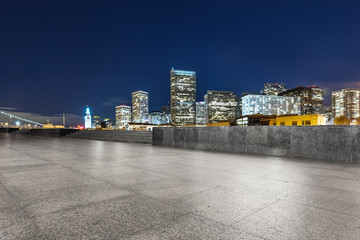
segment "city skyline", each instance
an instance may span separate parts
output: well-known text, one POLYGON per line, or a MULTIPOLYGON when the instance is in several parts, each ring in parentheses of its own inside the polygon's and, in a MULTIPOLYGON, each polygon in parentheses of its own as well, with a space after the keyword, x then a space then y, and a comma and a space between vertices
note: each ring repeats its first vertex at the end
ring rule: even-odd
POLYGON ((5 94, 0 96, 0 106, 17 108, 21 111, 50 115, 66 113, 82 116, 84 106, 89 105, 98 116, 113 116, 113 106, 120 104, 131 104, 129 93, 142 89, 152 94, 149 112, 159 110, 171 100, 168 91, 168 70, 172 67, 197 71, 197 100, 205 95, 207 90, 232 91, 239 96, 241 92, 258 92, 265 82, 285 82, 290 89, 299 86, 317 85, 325 90, 325 105, 331 105, 331 90, 360 87, 358 66, 360 49, 356 43, 358 39, 360 18, 356 12, 359 3, 348 1, 334 1, 325 3, 321 1, 299 1, 270 3, 263 1, 259 4, 249 1, 229 1, 221 5, 211 0, 204 7, 201 1, 170 2, 158 1, 151 2, 137 1, 118 3, 114 1, 91 1, 91 5, 80 1, 65 1, 49 4, 44 1, 29 1, 25 3, 2 3, 3 14, 0 18, 3 25, 0 43, 2 53, 0 77, 5 94), (183 12, 187 12, 187 18, 183 18, 183 12), (321 17, 316 12, 322 11, 321 17))
MULTIPOLYGON (((281 113, 280 108, 267 108, 270 112, 265 114, 268 115, 274 114, 276 115, 293 114, 306 115, 307 111, 303 112, 303 103, 307 107, 312 108, 313 100, 313 96, 318 105, 316 105, 316 111, 312 110, 310 113, 320 114, 324 114, 326 112, 320 113, 320 108, 325 107, 334 107, 334 103, 333 98, 331 106, 323 105, 323 96, 324 90, 314 85, 305 87, 301 86, 289 89, 285 88, 287 83, 273 83, 265 82, 262 89, 259 90, 258 93, 254 92, 255 93, 243 92, 238 98, 234 95, 237 100, 237 103, 242 105, 241 103, 243 98, 249 96, 257 98, 261 96, 264 98, 269 97, 276 98, 280 98, 281 96, 285 96, 289 93, 294 92, 298 99, 299 109, 294 112, 290 111, 290 112, 285 111, 281 113), (301 91, 310 91, 309 94, 302 95, 301 91), (283 89, 280 91, 276 90, 273 92, 274 87, 277 88, 279 87, 283 89), (314 91, 319 95, 314 95, 310 92, 314 91)), ((132 93, 131 92, 132 100, 131 104, 125 104, 122 102, 119 106, 115 105, 113 106, 116 111, 115 115, 111 116, 104 116, 109 120, 114 122, 114 126, 118 126, 117 108, 122 107, 129 108, 129 119, 124 122, 133 123, 137 123, 138 119, 134 121, 134 111, 131 110, 140 103, 134 103, 134 96, 141 95, 145 96, 143 104, 142 102, 145 111, 142 115, 141 119, 142 123, 150 123, 152 122, 151 118, 155 117, 160 112, 159 110, 149 111, 149 93, 144 91, 140 90, 132 93)), ((188 87, 195 87, 195 93, 197 89, 196 80, 196 71, 180 70, 171 68, 170 73, 170 94, 174 86, 174 83, 179 80, 174 81, 174 76, 179 76, 180 84, 177 88, 180 87, 180 93, 182 94, 186 92, 186 94, 190 93, 188 87), (195 77, 195 83, 188 82, 191 76, 195 77)), ((46 117, 48 123, 50 118, 51 118, 55 124, 59 124, 61 120, 57 117, 53 116, 43 116, 36 114, 25 112, 18 112, 22 115, 25 114, 30 121, 32 119, 31 114, 37 119, 41 118, 44 120, 46 117)), ((263 114, 265 113, 261 111, 257 110, 253 111, 248 109, 244 112, 243 107, 238 108, 238 104, 234 113, 237 117, 246 115, 259 114, 263 114)), ((87 124, 85 119, 85 125, 81 119, 85 118, 78 115, 71 115, 72 121, 67 125, 73 127, 80 126, 91 125, 91 122, 87 124)), ((207 90, 207 94, 205 94, 203 99, 198 99, 195 94, 195 98, 191 97, 193 101, 194 105, 198 106, 198 103, 206 103, 206 101, 202 102, 201 100, 205 100, 209 92, 225 93, 229 93, 234 94, 233 91, 229 91, 207 90)), ((198 112, 196 108, 196 112, 191 113, 194 119, 192 124, 197 124, 198 118, 197 114, 198 112)), ((161 110, 162 113, 167 113, 167 111, 171 109, 171 106, 162 105, 161 110), (169 109, 164 112, 164 108, 169 108, 169 109)), ((332 99, 334 93, 349 89, 350 88, 345 89, 339 89, 331 92, 332 99)), ((211 121, 205 119, 210 115, 207 112, 204 116, 205 123, 211 123, 211 121)), ((89 111, 89 107, 88 105, 85 106, 86 114, 84 115, 88 115, 89 111)), ((17 113, 12 111, 17 109, 5 108, 5 110, 10 109, 9 113, 17 113)), ((360 88, 351 88, 358 92, 360 91, 360 88)), ((359 101, 359 97, 355 100, 358 107, 359 101)), ((184 101, 183 96, 180 96, 179 100, 184 101)), ((338 114, 336 115, 332 114, 332 118, 333 117, 341 116, 338 114)), ((183 125, 183 123, 175 123, 175 125, 183 125)), ((227 120, 233 120, 236 118, 231 117, 227 120)), ((91 121, 93 119, 91 117, 86 119, 91 121)), ((171 122, 171 114, 169 114, 169 119, 171 122)), ((156 120, 157 124, 163 124, 156 120)), ((63 113, 62 117, 65 118, 65 113, 63 113)), ((359 109, 354 111, 360 112, 359 109)), ((136 113, 140 110, 135 110, 136 113)), ((166 122, 165 118, 162 119, 166 122)), ((218 112, 217 114, 223 114, 218 112)), ((226 118, 222 119, 226 121, 226 118)), ((120 124, 123 126, 125 124, 120 124)), ((139 97, 135 97, 136 99, 139 97)), ((204 108, 208 110, 210 109, 204 108)), ((93 116, 96 117, 100 116, 93 116)))

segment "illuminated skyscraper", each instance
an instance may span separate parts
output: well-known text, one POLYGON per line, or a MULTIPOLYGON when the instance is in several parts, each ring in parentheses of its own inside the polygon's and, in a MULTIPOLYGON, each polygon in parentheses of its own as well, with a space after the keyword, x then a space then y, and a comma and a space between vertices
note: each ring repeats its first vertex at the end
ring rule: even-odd
POLYGON ((332 92, 332 113, 333 117, 344 116, 345 116, 351 119, 359 118, 360 116, 360 88, 355 89, 351 89, 347 88, 332 92))
POLYGON ((235 120, 236 116, 237 106, 238 105, 237 100, 237 96, 231 91, 218 91, 208 90, 206 95, 204 96, 205 102, 205 123, 214 123, 218 122, 225 121, 235 120))
POLYGON ((148 93, 143 91, 132 92, 132 122, 137 123, 143 123, 148 122, 149 112, 149 102, 148 93))
POLYGON ((205 102, 196 102, 196 124, 202 125, 200 124, 205 124, 205 102))
POLYGON ((265 83, 264 86, 262 93, 266 95, 277 95, 282 92, 287 90, 286 88, 286 84, 282 83, 265 83))
POLYGON ((91 116, 90 111, 88 106, 86 109, 86 114, 84 118, 85 120, 85 129, 90 129, 92 127, 91 122, 92 122, 91 120, 91 116))
POLYGON ((301 97, 301 114, 304 115, 315 114, 319 114, 321 113, 321 109, 323 106, 323 90, 316 86, 310 86, 308 87, 298 87, 291 89, 288 90, 279 94, 279 96, 284 96, 301 97))
POLYGON ((130 122, 131 122, 131 108, 130 106, 122 105, 118 105, 120 106, 116 106, 115 113, 116 129, 123 128, 130 122))
POLYGON ((270 115, 301 114, 301 97, 293 97, 270 95, 264 95, 250 94, 242 97, 242 116, 257 114, 270 115))
POLYGON ((160 125, 165 124, 169 124, 170 122, 170 118, 169 114, 163 113, 165 112, 154 111, 149 114, 149 123, 151 124, 160 125))
POLYGON ((187 125, 196 124, 196 71, 190 71, 176 70, 172 69, 170 72, 171 101, 171 120, 174 125, 187 125))

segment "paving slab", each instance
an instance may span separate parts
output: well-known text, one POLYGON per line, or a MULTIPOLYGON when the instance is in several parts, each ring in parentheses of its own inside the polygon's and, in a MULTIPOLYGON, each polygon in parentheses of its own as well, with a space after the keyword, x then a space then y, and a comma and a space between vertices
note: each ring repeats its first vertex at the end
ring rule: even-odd
MULTIPOLYGON (((53 138, 0 134, 0 239, 327 239, 360 239, 360 165, 325 162, 308 159, 211 152, 148 145, 67 138, 53 138)), ((260 144, 253 147, 260 148, 260 144)))
POLYGON ((182 216, 162 225, 142 231, 136 234, 132 235, 129 239, 134 240, 152 240, 179 239, 200 239, 215 240, 219 239, 228 240, 259 240, 264 239, 257 236, 255 236, 221 224, 217 222, 198 216, 191 214, 187 214, 189 215, 182 216))
POLYGON ((329 237, 333 239, 359 239, 360 229, 360 218, 312 207, 305 205, 281 200, 264 209, 232 225, 238 229, 262 236, 267 239, 329 239, 329 237))
POLYGON ((45 234, 51 239, 59 238, 64 239, 117 239, 121 237, 127 236, 150 227, 155 226, 183 215, 187 212, 175 208, 155 200, 139 196, 127 196, 98 203, 78 207, 68 210, 40 216, 35 219, 36 223, 45 234))

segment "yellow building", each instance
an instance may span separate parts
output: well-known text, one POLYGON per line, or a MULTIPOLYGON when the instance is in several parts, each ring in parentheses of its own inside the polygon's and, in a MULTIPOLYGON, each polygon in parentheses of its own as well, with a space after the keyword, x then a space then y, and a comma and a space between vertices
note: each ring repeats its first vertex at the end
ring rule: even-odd
POLYGON ((228 121, 226 122, 221 122, 211 123, 207 123, 206 126, 209 127, 210 125, 210 127, 225 126, 230 126, 230 122, 228 121))
POLYGON ((43 126, 43 128, 55 128, 53 124, 49 123, 44 123, 43 126))
POLYGON ((51 128, 64 128, 64 126, 62 125, 54 125, 50 123, 44 123, 43 126, 43 128, 48 128, 46 129, 51 128))
POLYGON ((314 114, 310 115, 303 115, 283 116, 279 116, 274 119, 270 119, 269 125, 272 126, 292 126, 313 125, 326 125, 327 118, 325 116, 317 114, 314 114))

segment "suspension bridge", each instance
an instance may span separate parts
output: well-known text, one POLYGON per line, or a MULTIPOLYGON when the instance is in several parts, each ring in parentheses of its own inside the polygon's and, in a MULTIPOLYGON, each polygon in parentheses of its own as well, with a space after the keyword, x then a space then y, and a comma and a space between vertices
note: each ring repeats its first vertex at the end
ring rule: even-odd
POLYGON ((0 109, 0 127, 43 127, 43 124, 38 122, 23 118, 24 117, 17 116, 12 113, 6 112, 0 109))

